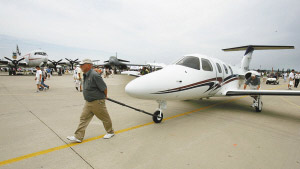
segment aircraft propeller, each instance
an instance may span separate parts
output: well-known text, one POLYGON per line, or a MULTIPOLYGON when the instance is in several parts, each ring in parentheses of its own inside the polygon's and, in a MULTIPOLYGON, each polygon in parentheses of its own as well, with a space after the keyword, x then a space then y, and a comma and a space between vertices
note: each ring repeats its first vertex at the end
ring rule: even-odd
POLYGON ((13 60, 9 58, 5 57, 4 58, 6 59, 10 61, 11 61, 14 66, 15 70, 17 70, 17 67, 20 61, 24 60, 26 58, 22 58, 18 60, 13 60))
POLYGON ((60 62, 63 60, 61 59, 57 61, 51 60, 53 61, 49 60, 49 63, 50 61, 53 65, 56 72, 57 70, 57 66, 59 63, 60 62))
POLYGON ((79 64, 79 61, 76 61, 79 59, 73 60, 66 58, 65 59, 70 62, 71 66, 71 70, 74 70, 74 65, 75 63, 79 64))

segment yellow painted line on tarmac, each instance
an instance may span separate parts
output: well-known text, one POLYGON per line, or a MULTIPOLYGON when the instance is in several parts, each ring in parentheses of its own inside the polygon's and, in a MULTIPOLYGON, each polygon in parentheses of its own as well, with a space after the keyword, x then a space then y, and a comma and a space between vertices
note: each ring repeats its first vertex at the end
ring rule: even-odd
MULTIPOLYGON (((18 157, 6 160, 0 162, 0 166, 4 165, 9 164, 23 160, 45 154, 55 151, 71 147, 88 142, 102 138, 103 138, 104 134, 99 136, 83 140, 82 143, 72 143, 56 147, 48 149, 33 153, 18 157)), ((238 100, 248 96, 242 96, 237 98, 231 99, 230 100, 204 107, 194 110, 180 114, 169 117, 164 119, 164 121, 172 119, 179 117, 196 112, 214 107, 218 105, 224 104, 238 100)), ((147 126, 153 124, 154 124, 154 122, 150 122, 148 123, 147 123, 139 125, 125 129, 120 129, 122 130, 115 131, 115 134, 119 134, 124 132, 136 129, 147 126)))

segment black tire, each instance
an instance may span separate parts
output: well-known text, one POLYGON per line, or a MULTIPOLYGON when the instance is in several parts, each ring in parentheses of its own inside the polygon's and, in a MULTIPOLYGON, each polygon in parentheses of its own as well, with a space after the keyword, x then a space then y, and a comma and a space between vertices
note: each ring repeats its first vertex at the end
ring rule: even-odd
POLYGON ((267 82, 266 80, 266 84, 269 84, 268 80, 267 82))
POLYGON ((163 119, 163 113, 161 113, 161 117, 157 117, 160 115, 160 111, 158 111, 154 112, 155 117, 154 115, 153 117, 153 121, 156 123, 161 123, 161 122, 163 119))

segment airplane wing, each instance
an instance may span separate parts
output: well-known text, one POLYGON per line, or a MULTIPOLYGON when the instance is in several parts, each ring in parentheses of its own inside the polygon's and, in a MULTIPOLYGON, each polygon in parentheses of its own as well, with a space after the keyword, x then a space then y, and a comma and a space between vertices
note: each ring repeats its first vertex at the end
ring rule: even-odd
POLYGON ((133 64, 123 63, 127 66, 148 66, 144 64, 133 64))
POLYGON ((10 62, 4 60, 0 60, 0 64, 4 64, 6 65, 10 62))
POLYGON ((287 96, 300 96, 300 91, 283 90, 230 90, 226 92, 226 96, 233 96, 250 95, 270 95, 287 96))
POLYGON ((118 61, 123 62, 129 62, 129 61, 121 59, 118 59, 118 61))
POLYGON ((141 77, 140 72, 136 71, 125 71, 121 72, 121 74, 128 75, 136 77, 140 77, 140 75, 141 77))

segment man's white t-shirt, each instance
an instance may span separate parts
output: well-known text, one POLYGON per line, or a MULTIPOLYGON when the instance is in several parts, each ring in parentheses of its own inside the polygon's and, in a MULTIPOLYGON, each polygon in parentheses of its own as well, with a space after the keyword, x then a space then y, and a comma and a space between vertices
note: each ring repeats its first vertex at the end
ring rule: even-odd
POLYGON ((77 72, 77 79, 79 79, 79 73, 82 80, 83 78, 83 73, 81 69, 82 68, 77 67, 79 68, 76 68, 77 72))
POLYGON ((37 70, 36 73, 37 82, 38 81, 40 81, 40 75, 42 75, 42 71, 41 70, 37 70))
POLYGON ((289 75, 289 80, 291 78, 293 81, 294 77, 294 73, 292 71, 289 75))

